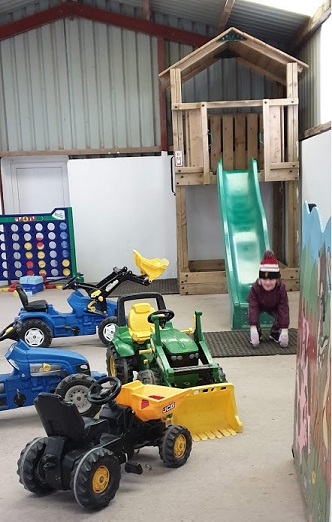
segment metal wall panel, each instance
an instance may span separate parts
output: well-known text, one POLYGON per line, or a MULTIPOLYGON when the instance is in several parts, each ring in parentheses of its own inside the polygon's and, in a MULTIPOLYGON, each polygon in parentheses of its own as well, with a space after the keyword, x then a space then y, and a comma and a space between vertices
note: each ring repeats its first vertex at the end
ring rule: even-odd
POLYGON ((320 106, 321 98, 320 94, 321 90, 321 72, 320 68, 321 48, 321 28, 313 35, 299 54, 298 58, 309 65, 309 69, 302 74, 299 79, 299 126, 300 134, 309 129, 324 122, 320 122, 320 106))
POLYGON ((0 149, 4 151, 95 149, 121 147, 149 147, 159 145, 160 138, 159 133, 158 80, 156 38, 81 19, 66 19, 0 42, 1 87, 0 103, 3 108, 3 116, 0 127, 0 149))
MULTIPOLYGON (((156 39, 151 37, 115 27, 80 19, 66 19, 0 42, 0 108, 2 115, 0 122, 0 151, 75 150, 82 154, 88 154, 90 149, 146 147, 160 146, 159 88, 156 39)), ((238 64, 232 59, 224 59, 198 75, 184 85, 184 101, 246 99, 259 99, 273 96, 271 83, 238 64)), ((311 66, 309 72, 300 77, 300 119, 301 131, 319 123, 319 32, 311 40, 299 57, 311 66)), ((215 27, 207 25, 202 21, 181 19, 167 14, 159 14, 154 12, 154 22, 214 37, 215 27)), ((129 16, 139 16, 141 5, 135 0, 129 5, 107 0, 86 0, 90 5, 129 16)), ((165 42, 165 68, 193 51, 190 46, 169 42, 165 42)), ((52 6, 56 0, 41 0, 6 16, 7 22, 52 6)), ((194 0, 192 13, 188 10, 188 16, 195 18, 194 0)), ((170 111, 168 106, 168 122, 170 125, 170 111)))

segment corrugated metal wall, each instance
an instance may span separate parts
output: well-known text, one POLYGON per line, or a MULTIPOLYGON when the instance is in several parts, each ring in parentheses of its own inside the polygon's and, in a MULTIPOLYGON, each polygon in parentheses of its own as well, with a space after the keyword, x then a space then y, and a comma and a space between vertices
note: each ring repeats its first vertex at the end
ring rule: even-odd
MULTIPOLYGON (((160 146, 159 88, 156 39, 142 34, 81 19, 66 19, 0 42, 0 151, 75 151, 78 155, 105 148, 147 148, 160 146)), ((208 100, 257 99, 276 96, 271 83, 240 65, 233 59, 224 59, 198 75, 184 85, 184 101, 208 100)), ((299 58, 311 65, 310 70, 300 82, 301 120, 301 131, 319 123, 319 33, 311 40, 299 58)), ((155 22, 214 37, 215 29, 198 22, 191 22, 166 15, 155 15, 155 22)), ((174 63, 192 51, 191 46, 165 42, 165 68, 174 63)), ((98 0, 95 6, 130 16, 138 16, 137 7, 102 0, 98 0)), ((33 12, 20 10, 20 14, 6 15, 2 22, 18 19, 33 12)), ((51 0, 42 0, 34 5, 36 11, 54 4, 51 0)), ((168 103, 168 121, 170 125, 170 112, 168 103)))
POLYGON ((304 47, 299 54, 298 58, 309 65, 309 69, 299 78, 299 128, 300 134, 309 129, 324 122, 320 122, 321 84, 320 60, 321 54, 321 28, 313 36, 304 47))
POLYGON ((159 144, 158 68, 157 63, 156 39, 134 32, 79 19, 66 19, 1 42, 0 49, 1 78, 0 83, 0 104, 2 111, 0 126, 0 149, 4 151, 31 150, 58 150, 123 147, 151 147, 159 144))

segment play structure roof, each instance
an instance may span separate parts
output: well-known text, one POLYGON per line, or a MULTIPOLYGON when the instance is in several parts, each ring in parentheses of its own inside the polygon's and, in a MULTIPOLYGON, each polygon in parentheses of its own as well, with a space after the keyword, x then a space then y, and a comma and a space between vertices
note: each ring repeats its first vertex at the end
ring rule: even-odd
POLYGON ((194 51, 159 74, 160 79, 165 88, 170 86, 170 69, 180 69, 181 73, 181 81, 184 82, 195 76, 200 72, 206 69, 214 63, 223 58, 236 58, 237 61, 261 74, 281 83, 285 85, 286 77, 286 68, 287 64, 297 62, 299 73, 308 67, 308 65, 248 34, 233 27, 231 27, 214 38, 204 45, 194 51))

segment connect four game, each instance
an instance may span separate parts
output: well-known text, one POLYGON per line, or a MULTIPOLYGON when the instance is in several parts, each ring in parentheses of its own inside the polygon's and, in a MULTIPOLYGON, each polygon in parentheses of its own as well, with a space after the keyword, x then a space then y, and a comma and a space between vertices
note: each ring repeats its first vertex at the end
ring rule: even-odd
POLYGON ((0 216, 0 249, 1 255, 0 280, 9 282, 18 280, 22 276, 30 276, 39 275, 46 279, 72 277, 76 275, 76 264, 72 209, 68 208, 56 208, 49 214, 4 215, 0 216))

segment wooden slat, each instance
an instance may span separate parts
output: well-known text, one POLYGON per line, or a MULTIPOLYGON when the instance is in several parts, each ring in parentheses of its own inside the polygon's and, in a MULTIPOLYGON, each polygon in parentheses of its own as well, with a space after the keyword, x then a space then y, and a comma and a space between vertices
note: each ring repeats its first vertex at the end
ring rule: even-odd
MULTIPOLYGON (((233 108, 239 108, 262 107, 262 100, 238 100, 236 101, 223 101, 209 102, 205 102, 207 109, 212 109, 233 108)), ((200 108, 201 104, 202 103, 197 102, 193 103, 172 103, 172 110, 192 110, 200 108)))
POLYGON ((281 268, 280 270, 281 274, 281 278, 284 280, 291 280, 298 279, 299 277, 299 269, 297 268, 291 268, 287 267, 285 268, 281 268))
POLYGON ((219 271, 225 271, 225 260, 223 259, 220 260, 214 259, 210 260, 190 260, 189 263, 190 272, 198 272, 219 271))
POLYGON ((188 166, 195 167, 203 167, 203 159, 202 136, 202 127, 201 108, 194 110, 189 111, 189 129, 190 141, 191 145, 190 156, 188 159, 188 166))
POLYGON ((219 294, 227 294, 228 292, 227 287, 227 283, 226 278, 224 282, 215 284, 216 283, 194 284, 190 284, 180 285, 180 295, 196 295, 219 294))
POLYGON ((299 170, 298 168, 295 168, 291 169, 270 169, 268 176, 266 176, 266 171, 264 171, 264 181, 270 181, 268 182, 279 181, 290 181, 288 182, 294 181, 299 179, 299 170))
MULTIPOLYGON (((262 107, 263 103, 263 100, 239 100, 235 101, 227 101, 205 102, 204 103, 208 109, 249 108, 254 107, 262 107)), ((291 97, 287 98, 281 98, 269 99, 270 106, 291 106, 299 104, 299 99, 296 97, 291 97)), ((191 103, 186 103, 172 103, 172 110, 182 110, 182 111, 199 109, 203 103, 199 102, 191 103)))
MULTIPOLYGON (((287 108, 287 146, 288 156, 285 160, 292 161, 298 161, 298 106, 294 105, 287 108)), ((294 94, 297 98, 298 92, 298 83, 297 68, 295 63, 291 63, 287 65, 287 96, 291 98, 290 94, 294 94)))
POLYGON ((331 130, 331 121, 328 122, 323 124, 321 124, 316 126, 312 128, 305 131, 304 132, 301 136, 301 140, 318 135, 325 132, 329 130, 331 130))
MULTIPOLYGON (((173 140, 173 145, 174 151, 182 151, 182 154, 184 154, 184 144, 183 123, 183 119, 181 111, 172 110, 172 118, 173 140)), ((182 90, 180 70, 176 69, 172 69, 170 72, 170 76, 171 98, 172 102, 182 102, 182 90)))
POLYGON ((225 0, 221 15, 220 21, 218 25, 218 33, 220 33, 225 29, 227 22, 232 10, 235 0, 225 0))
POLYGON ((216 171, 218 163, 221 158, 222 153, 221 150, 221 118, 218 114, 210 117, 210 122, 211 144, 211 167, 212 171, 216 171))
POLYGON ((258 162, 258 116, 255 112, 247 115, 247 167, 249 164, 250 158, 254 158, 258 162))
POLYGON ((185 187, 176 187, 176 212, 177 234, 177 251, 178 271, 178 275, 180 272, 189 270, 188 261, 188 250, 187 227, 186 202, 185 191, 185 187))
MULTIPOLYGON (((287 253, 288 265, 291 267, 297 267, 299 262, 299 204, 298 183, 294 181, 287 184, 287 192, 287 253)), ((293 162, 298 160, 298 106, 293 106, 287 108, 287 150, 288 154, 286 160, 293 162)), ((298 75, 297 66, 294 62, 287 64, 287 97, 298 97, 298 75)))
MULTIPOLYGON (((259 112, 258 119, 258 165, 261 172, 263 172, 264 166, 264 144, 260 142, 264 142, 264 138, 263 119, 263 114, 259 112)), ((261 176, 260 182, 264 180, 264 174, 262 178, 261 176)))
POLYGON ((269 121, 270 139, 270 159, 271 163, 281 162, 282 153, 281 148, 281 120, 280 107, 274 106, 274 107, 270 105, 270 117, 269 121))
POLYGON ((264 164, 265 180, 269 179, 270 169, 270 126, 269 128, 270 120, 270 113, 269 100, 264 98, 263 103, 263 131, 264 153, 264 164))
POLYGON ((188 173, 176 174, 175 178, 175 182, 177 187, 182 186, 186 186, 203 185, 204 183, 204 179, 203 172, 199 173, 197 172, 195 173, 191 172, 193 173, 188 173))
POLYGON ((208 137, 208 124, 207 109, 206 104, 202 103, 200 114, 201 118, 201 140, 202 158, 203 170, 204 184, 209 184, 210 162, 209 158, 208 137))
POLYGON ((266 77, 275 82, 277 82, 284 85, 287 83, 286 82, 285 78, 277 75, 273 74, 266 69, 263 68, 257 65, 252 63, 245 59, 240 57, 236 57, 236 61, 245 67, 250 69, 257 73, 266 77))
MULTIPOLYGON (((184 271, 179 274, 179 279, 180 283, 179 286, 181 295, 188 295, 221 294, 228 293, 227 279, 225 270, 219 270, 214 272, 194 272, 184 271)), ((287 291, 299 291, 299 270, 296 268, 291 268, 287 267, 285 268, 281 268, 281 276, 287 291)), ((190 261, 190 267, 194 262, 195 261, 190 261)))
POLYGON ((280 163, 276 162, 271 163, 271 169, 276 169, 280 170, 285 169, 299 168, 299 161, 295 161, 293 162, 284 162, 280 163))
POLYGON ((199 173, 203 173, 203 167, 178 167, 174 169, 176 175, 177 174, 187 174, 194 173, 192 174, 199 173))
POLYGON ((273 250, 278 260, 285 259, 285 242, 284 219, 284 187, 283 183, 279 182, 277 183, 273 183, 273 245, 272 243, 273 250))
POLYGON ((194 284, 217 283, 222 280, 222 271, 209 271, 205 272, 201 271, 199 272, 184 272, 180 273, 180 284, 194 284))
POLYGON ((234 166, 234 153, 233 146, 234 140, 233 117, 232 115, 226 115, 222 117, 222 154, 223 166, 224 170, 233 170, 234 166))
POLYGON ((236 114, 235 119, 235 169, 245 169, 246 167, 246 123, 245 114, 236 114))
POLYGON ((185 150, 186 152, 184 160, 184 164, 186 167, 189 163, 189 159, 191 156, 191 145, 189 127, 189 111, 188 111, 184 113, 184 130, 185 150))

